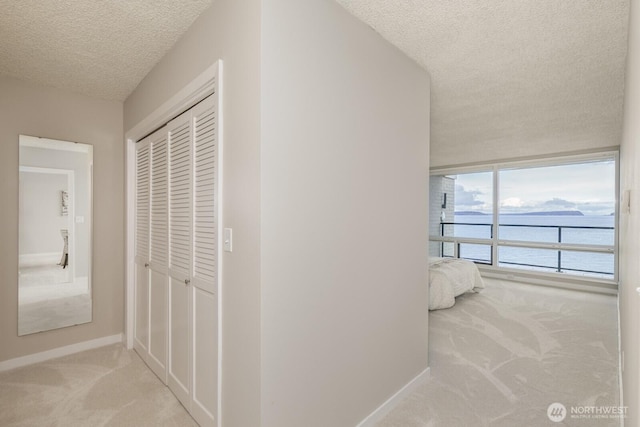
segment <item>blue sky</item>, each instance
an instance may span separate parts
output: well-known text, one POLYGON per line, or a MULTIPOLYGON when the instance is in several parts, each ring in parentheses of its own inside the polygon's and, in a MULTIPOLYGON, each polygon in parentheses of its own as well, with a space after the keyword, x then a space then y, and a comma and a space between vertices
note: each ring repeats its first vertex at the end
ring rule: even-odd
MULTIPOLYGON (((499 172, 500 182, 500 213, 516 213, 549 211, 578 210, 587 215, 608 215, 615 210, 615 164, 612 160, 595 162, 538 168, 503 170, 499 172)), ((492 213, 492 172, 478 173, 457 175, 456 184, 455 206, 456 211, 475 211, 492 213)))

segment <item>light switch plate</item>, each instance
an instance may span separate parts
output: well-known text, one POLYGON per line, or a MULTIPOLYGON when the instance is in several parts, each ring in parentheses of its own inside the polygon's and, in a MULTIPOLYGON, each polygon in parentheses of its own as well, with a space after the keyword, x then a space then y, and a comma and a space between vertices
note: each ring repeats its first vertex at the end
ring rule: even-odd
POLYGON ((230 228, 224 228, 223 233, 223 243, 224 251, 227 252, 232 252, 232 229, 230 228))

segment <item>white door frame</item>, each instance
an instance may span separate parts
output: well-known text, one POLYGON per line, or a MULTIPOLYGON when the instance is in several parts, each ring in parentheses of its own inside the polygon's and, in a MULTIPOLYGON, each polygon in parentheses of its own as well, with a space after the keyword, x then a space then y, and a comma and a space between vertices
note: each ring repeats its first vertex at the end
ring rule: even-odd
MULTIPOLYGON (((126 207, 125 242, 125 330, 124 341, 127 348, 132 350, 134 341, 135 301, 134 297, 135 275, 134 259, 135 255, 135 192, 136 162, 135 143, 215 92, 218 99, 218 125, 219 145, 223 147, 223 89, 222 85, 223 71, 223 65, 222 60, 218 60, 148 116, 125 133, 125 197, 126 207)), ((219 257, 218 266, 218 356, 217 364, 218 372, 218 380, 217 425, 221 427, 222 411, 222 324, 223 312, 222 308, 223 294, 222 284, 223 270, 223 263, 219 257)), ((220 178, 219 183, 219 210, 218 235, 222 237, 223 219, 223 162, 221 158, 219 165, 220 178)), ((218 245, 220 250, 222 244, 221 239, 218 245)))
MULTIPOLYGON (((127 349, 133 349, 134 313, 134 265, 135 247, 134 242, 135 216, 135 142, 163 125, 214 92, 217 85, 220 106, 222 106, 222 87, 218 83, 222 76, 222 60, 218 60, 211 66, 130 130, 125 133, 126 224, 125 258, 126 310, 125 340, 127 349)), ((219 136, 222 141, 222 114, 219 112, 220 122, 219 136)))

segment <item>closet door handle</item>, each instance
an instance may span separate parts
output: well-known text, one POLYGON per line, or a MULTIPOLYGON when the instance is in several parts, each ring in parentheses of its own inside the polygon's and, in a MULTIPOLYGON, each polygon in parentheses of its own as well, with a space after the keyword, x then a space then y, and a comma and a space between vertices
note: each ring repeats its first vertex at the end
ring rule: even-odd
POLYGON ((144 264, 144 267, 147 268, 151 265, 147 262, 147 263, 144 264))
POLYGON ((184 283, 186 284, 184 285, 189 285, 190 284, 190 280, 189 279, 185 279, 184 283))

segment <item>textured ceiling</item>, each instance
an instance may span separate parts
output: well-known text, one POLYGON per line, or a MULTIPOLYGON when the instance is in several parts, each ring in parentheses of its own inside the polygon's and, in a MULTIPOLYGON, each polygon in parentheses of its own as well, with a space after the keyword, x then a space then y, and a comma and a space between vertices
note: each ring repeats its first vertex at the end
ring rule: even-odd
POLYGON ((65 89, 99 98, 122 101, 131 93, 142 79, 173 45, 199 15, 211 4, 211 0, 0 0, 0 73, 49 86, 65 89))
MULTIPOLYGON (((490 158, 509 157, 504 148, 520 144, 519 156, 536 152, 522 147, 538 145, 549 151, 561 139, 571 147, 571 141, 587 141, 587 145, 618 145, 621 127, 629 0, 336 0, 429 71, 432 78, 432 161, 443 164, 465 161, 464 154, 490 158), (482 144, 482 153, 469 149, 473 144, 482 144)), ((0 0, 0 73, 105 99, 124 100, 212 0, 0 0)))
MULTIPOLYGON (((549 145, 571 139, 598 139, 601 144, 618 145, 620 135, 627 42, 628 0, 336 0, 429 71, 432 78, 432 158, 441 163, 454 164, 473 143, 482 143, 495 159, 509 143, 549 145)), ((532 154, 524 148, 520 154, 532 154)))

